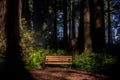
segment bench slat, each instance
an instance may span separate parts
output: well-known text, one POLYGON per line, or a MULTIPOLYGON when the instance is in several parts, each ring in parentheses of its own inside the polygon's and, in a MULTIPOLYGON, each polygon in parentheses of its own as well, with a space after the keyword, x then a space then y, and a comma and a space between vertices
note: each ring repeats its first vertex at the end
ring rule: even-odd
POLYGON ((72 60, 72 58, 46 58, 46 60, 72 60))
POLYGON ((72 56, 46 56, 46 58, 72 58, 72 56))
POLYGON ((61 64, 70 64, 71 66, 72 62, 72 56, 46 56, 45 59, 45 64, 52 64, 56 65, 61 64))
POLYGON ((72 62, 57 62, 53 61, 55 62, 45 62, 45 64, 72 64, 72 62))
POLYGON ((71 59, 46 59, 46 61, 68 61, 68 62, 73 60, 71 59))
POLYGON ((52 57, 54 58, 45 58, 48 59, 73 59, 71 58, 66 58, 68 57, 60 58, 52 57))

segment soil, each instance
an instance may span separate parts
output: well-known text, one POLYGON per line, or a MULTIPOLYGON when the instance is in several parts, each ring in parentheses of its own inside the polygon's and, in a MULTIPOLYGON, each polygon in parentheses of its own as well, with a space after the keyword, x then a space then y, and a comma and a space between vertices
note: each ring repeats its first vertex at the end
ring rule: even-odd
POLYGON ((29 71, 34 79, 37 80, 107 80, 108 77, 102 74, 100 74, 93 72, 89 71, 85 71, 77 69, 73 69, 59 68, 50 68, 46 69, 36 70, 31 70, 29 71))

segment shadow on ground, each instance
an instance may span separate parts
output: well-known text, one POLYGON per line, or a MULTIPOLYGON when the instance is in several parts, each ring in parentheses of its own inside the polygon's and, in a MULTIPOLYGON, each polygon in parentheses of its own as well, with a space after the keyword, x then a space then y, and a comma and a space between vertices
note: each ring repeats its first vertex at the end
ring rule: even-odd
POLYGON ((15 64, 17 63, 11 62, 13 63, 3 63, 5 64, 1 66, 0 69, 0 80, 35 80, 31 75, 24 67, 24 66, 20 64, 22 63, 15 64))

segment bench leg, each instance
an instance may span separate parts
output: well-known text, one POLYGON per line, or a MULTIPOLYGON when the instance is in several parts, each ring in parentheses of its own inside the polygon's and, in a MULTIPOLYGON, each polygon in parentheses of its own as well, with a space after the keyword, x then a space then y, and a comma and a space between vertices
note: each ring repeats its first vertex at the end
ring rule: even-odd
POLYGON ((45 67, 45 63, 43 62, 40 64, 44 70, 45 67))
POLYGON ((69 69, 72 69, 72 65, 69 65, 69 69))

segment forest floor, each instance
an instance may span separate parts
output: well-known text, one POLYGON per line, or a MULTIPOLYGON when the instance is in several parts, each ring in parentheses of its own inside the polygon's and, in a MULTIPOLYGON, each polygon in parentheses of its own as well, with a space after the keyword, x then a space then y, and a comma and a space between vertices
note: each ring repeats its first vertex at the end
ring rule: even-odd
POLYGON ((50 69, 45 69, 35 70, 31 70, 29 71, 34 79, 37 80, 107 80, 108 76, 101 74, 100 74, 93 72, 89 71, 85 71, 77 69, 73 69, 59 68, 48 68, 50 69))

